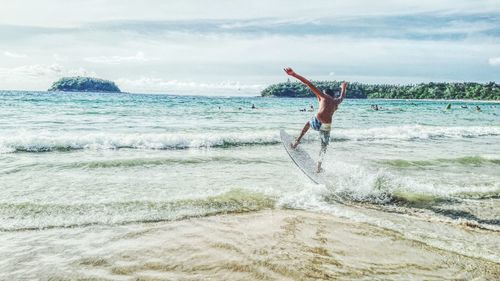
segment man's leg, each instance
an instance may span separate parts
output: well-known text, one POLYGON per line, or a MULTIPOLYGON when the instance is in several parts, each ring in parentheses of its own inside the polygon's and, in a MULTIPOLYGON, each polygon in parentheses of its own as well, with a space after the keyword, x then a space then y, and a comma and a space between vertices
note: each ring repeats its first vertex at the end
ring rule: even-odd
POLYGON ((317 168, 316 172, 319 173, 323 170, 322 169, 321 167, 324 157, 325 153, 326 155, 327 145, 323 146, 323 144, 321 150, 320 148, 319 159, 317 164, 317 168))
POLYGON ((296 140, 294 144, 291 145, 291 146, 294 150, 298 145, 300 142, 300 141, 302 138, 306 133, 309 129, 310 128, 310 124, 308 121, 303 128, 300 135, 296 140))
POLYGON ((319 173, 323 170, 322 169, 321 166, 329 144, 330 135, 330 131, 320 131, 321 147, 319 154, 319 159, 317 164, 317 168, 316 172, 319 173))

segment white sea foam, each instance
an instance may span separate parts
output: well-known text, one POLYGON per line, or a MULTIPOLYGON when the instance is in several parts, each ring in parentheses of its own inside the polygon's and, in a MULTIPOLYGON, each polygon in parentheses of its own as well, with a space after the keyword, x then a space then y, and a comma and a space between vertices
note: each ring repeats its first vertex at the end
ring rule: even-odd
POLYGON ((321 188, 305 186, 301 192, 283 196, 278 202, 281 206, 289 206, 294 208, 320 210, 332 204, 326 203, 332 200, 337 200, 341 196, 342 200, 383 204, 391 202, 396 199, 401 200, 411 199, 414 196, 423 196, 429 198, 446 198, 450 199, 455 198, 460 198, 462 193, 494 193, 500 191, 500 184, 495 182, 483 182, 480 184, 466 184, 462 185, 455 182, 436 182, 434 178, 428 179, 421 177, 417 178, 410 176, 403 176, 382 168, 372 168, 358 164, 351 164, 343 162, 339 162, 334 164, 328 163, 327 171, 324 175, 328 183, 321 188))
POLYGON ((83 133, 73 132, 69 133, 47 132, 20 132, 15 134, 0 137, 0 153, 19 151, 38 152, 57 150, 90 149, 114 149, 125 148, 148 149, 174 149, 201 148, 244 145, 277 143, 279 140, 277 133, 262 133, 258 134, 248 133, 244 134, 240 133, 232 133, 214 134, 210 133, 202 134, 175 134, 163 133, 159 134, 117 133, 83 133))
POLYGON ((423 139, 446 138, 471 138, 485 136, 495 136, 500 135, 500 126, 470 126, 450 127, 434 126, 412 125, 405 125, 401 126, 376 127, 365 129, 350 129, 334 130, 333 133, 334 136, 347 139, 360 141, 365 140, 380 140, 389 139, 404 140, 423 139))
MULTIPOLYGON (((146 149, 177 149, 233 146, 244 145, 262 145, 279 143, 279 137, 277 132, 267 131, 259 131, 212 133, 149 133, 145 134, 135 133, 107 133, 65 132, 20 131, 0 136, 0 153, 6 153, 18 151, 38 152, 58 150, 89 149, 116 149, 123 148, 146 149)), ((410 141, 416 139, 451 138, 472 138, 486 136, 500 136, 500 126, 452 127, 443 127, 412 125, 380 127, 365 129, 333 129, 332 134, 333 140, 338 139, 357 141, 395 140, 410 141)), ((312 136, 308 135, 306 139, 312 136)))

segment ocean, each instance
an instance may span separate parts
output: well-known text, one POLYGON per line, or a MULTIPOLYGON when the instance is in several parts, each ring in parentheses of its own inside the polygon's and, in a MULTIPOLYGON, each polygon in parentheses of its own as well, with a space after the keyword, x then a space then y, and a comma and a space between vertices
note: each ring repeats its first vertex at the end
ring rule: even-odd
MULTIPOLYGON (((474 264, 488 264, 492 277, 500 271, 500 103, 473 101, 345 100, 334 115, 331 143, 326 154, 324 166, 328 185, 315 185, 293 164, 280 143, 279 129, 296 136, 315 112, 300 111, 318 103, 312 98, 217 97, 114 93, 76 93, 0 91, 0 256, 0 280, 33 279, 97 278, 115 280, 147 275, 156 270, 165 273, 167 269, 133 267, 128 271, 115 269, 126 264, 123 250, 130 256, 139 255, 139 245, 160 239, 160 235, 148 237, 147 232, 162 226, 183 224, 168 236, 175 242, 187 235, 182 229, 204 229, 196 219, 214 220, 230 214, 266 214, 286 210, 332 216, 357 225, 387 231, 397 240, 413 241, 423 246, 470 260, 474 264), (108 245, 124 232, 142 228, 145 234, 126 243, 108 245), (370 106, 375 104, 381 109, 375 112, 370 106), (452 109, 444 110, 449 102, 452 109)), ((316 158, 320 148, 318 132, 310 131, 300 145, 316 158)), ((378 272, 382 279, 392 279, 388 273, 378 272)), ((171 254, 182 253, 185 249, 173 249, 171 254)), ((246 242, 243 234, 235 245, 246 242)), ((190 259, 178 261, 186 266, 190 259)), ((221 278, 234 279, 224 274, 221 278)))

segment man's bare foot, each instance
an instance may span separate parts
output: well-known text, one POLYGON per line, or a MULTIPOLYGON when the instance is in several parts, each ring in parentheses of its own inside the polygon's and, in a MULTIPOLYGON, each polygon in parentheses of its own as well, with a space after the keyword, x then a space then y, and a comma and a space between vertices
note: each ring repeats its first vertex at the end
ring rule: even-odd
POLYGON ((300 141, 296 140, 295 143, 291 144, 290 145, 292 149, 297 149, 295 148, 299 145, 300 141))
POLYGON ((324 171, 324 170, 325 169, 321 168, 321 164, 318 164, 316 171, 316 173, 320 173, 324 171))

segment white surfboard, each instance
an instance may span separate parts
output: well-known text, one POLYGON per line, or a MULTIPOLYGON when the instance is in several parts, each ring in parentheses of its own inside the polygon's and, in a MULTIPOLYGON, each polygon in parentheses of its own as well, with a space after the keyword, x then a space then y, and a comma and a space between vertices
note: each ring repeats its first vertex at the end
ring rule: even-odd
POLYGON ((280 135, 281 139, 286 151, 290 157, 300 170, 307 176, 316 184, 326 184, 323 175, 324 171, 320 173, 316 173, 317 166, 317 162, 311 158, 309 154, 299 146, 294 149, 290 145, 295 141, 292 137, 283 130, 280 130, 280 135))

